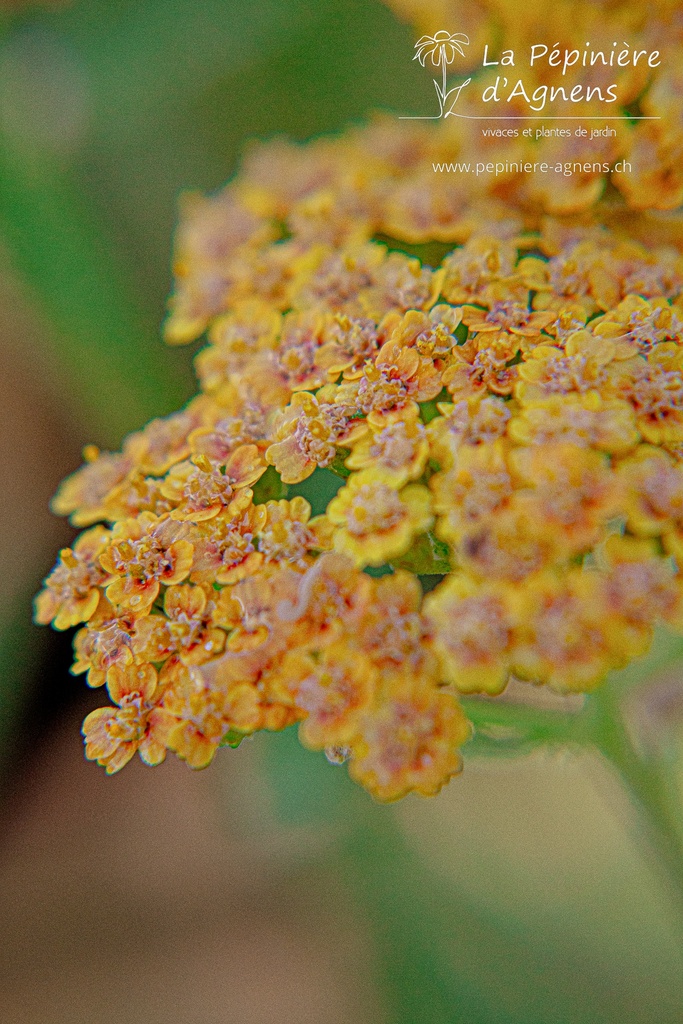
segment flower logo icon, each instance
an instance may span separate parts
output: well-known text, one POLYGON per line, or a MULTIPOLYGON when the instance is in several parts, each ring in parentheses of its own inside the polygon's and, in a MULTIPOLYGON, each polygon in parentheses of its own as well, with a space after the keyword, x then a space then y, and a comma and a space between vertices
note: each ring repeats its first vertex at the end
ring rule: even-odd
POLYGON ((464 56, 463 45, 469 45, 469 37, 463 33, 451 34, 443 30, 438 32, 433 36, 425 35, 420 38, 415 45, 416 53, 413 59, 417 59, 425 67, 427 57, 431 58, 431 63, 435 66, 442 66, 449 65, 454 62, 456 52, 464 56))
POLYGON ((472 79, 468 79, 457 86, 447 90, 447 68, 455 61, 456 53, 465 56, 464 46, 469 45, 469 37, 463 33, 452 34, 445 30, 440 30, 432 36, 424 35, 416 42, 414 58, 425 68, 428 60, 436 68, 441 68, 442 76, 441 84, 436 78, 434 83, 439 101, 440 109, 439 117, 446 117, 452 113, 461 91, 472 79))

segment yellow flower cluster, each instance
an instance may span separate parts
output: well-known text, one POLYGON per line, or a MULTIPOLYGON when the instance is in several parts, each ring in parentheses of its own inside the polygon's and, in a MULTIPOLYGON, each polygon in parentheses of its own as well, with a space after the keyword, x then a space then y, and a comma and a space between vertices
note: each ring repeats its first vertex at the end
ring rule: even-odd
POLYGON ((525 203, 533 201, 558 214, 588 208, 601 197, 607 181, 632 208, 675 209, 683 203, 683 78, 680 55, 683 44, 683 17, 679 0, 561 0, 467 0, 384 0, 393 11, 423 33, 464 32, 471 43, 449 68, 454 84, 468 76, 472 80, 459 97, 453 113, 467 117, 505 114, 512 117, 535 115, 538 120, 469 121, 457 116, 446 118, 440 161, 502 164, 490 186, 494 194, 525 203), (489 125, 512 129, 510 136, 483 135, 481 129, 489 125), (539 161, 558 168, 557 174, 538 171, 539 161), (486 89, 495 88, 496 101, 481 102, 486 89), (504 50, 514 53, 514 66, 501 61, 504 50), (544 122, 543 118, 557 115, 579 119, 544 122), (623 160, 630 166, 626 174, 612 169, 623 160), (591 138, 591 128, 615 130, 591 138), (536 169, 521 173, 517 166, 525 162, 536 169), (586 126, 585 135, 576 137, 576 127, 586 126), (533 130, 528 138, 521 130, 529 125, 533 130), (482 65, 486 46, 489 67, 482 65))
POLYGON ((436 792, 462 766, 459 750, 471 733, 457 693, 499 694, 512 676, 566 691, 590 691, 612 670, 645 651, 657 623, 683 627, 683 266, 673 217, 629 224, 641 241, 626 238, 614 213, 609 230, 587 221, 562 222, 445 189, 431 172, 431 149, 440 136, 384 119, 342 137, 299 147, 277 142, 252 150, 239 176, 216 197, 187 199, 177 238, 174 293, 166 333, 174 344, 209 334, 195 360, 202 391, 184 409, 129 436, 118 454, 86 449, 86 464, 62 484, 53 507, 85 532, 61 556, 37 600, 37 621, 63 629, 77 625, 74 671, 107 688, 113 702, 85 720, 86 754, 114 773, 135 754, 156 765, 170 748, 195 768, 208 764, 218 749, 260 729, 278 730, 298 721, 302 743, 348 764, 351 775, 381 800, 436 792), (338 474, 339 490, 319 516, 298 490, 307 478, 326 469, 338 474))

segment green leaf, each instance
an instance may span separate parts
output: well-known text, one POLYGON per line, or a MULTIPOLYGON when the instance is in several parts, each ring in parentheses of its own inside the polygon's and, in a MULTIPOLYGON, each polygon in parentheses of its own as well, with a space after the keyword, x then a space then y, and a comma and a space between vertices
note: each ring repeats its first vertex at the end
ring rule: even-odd
POLYGON ((439 266, 445 257, 459 247, 456 243, 432 241, 424 243, 411 243, 379 233, 371 240, 386 245, 389 252, 401 252, 408 256, 417 258, 424 264, 433 268, 439 266))
POLYGON ((332 463, 330 463, 327 469, 344 479, 348 478, 351 474, 351 470, 346 467, 345 462, 350 453, 350 449, 345 448, 338 449, 335 457, 332 463))
POLYGON ((442 402, 449 402, 451 398, 447 390, 444 387, 441 392, 434 399, 419 404, 421 420, 426 425, 435 418, 441 414, 437 407, 437 403, 442 402))
POLYGON ((407 553, 391 563, 394 568, 403 568, 419 576, 444 575, 451 571, 449 546, 438 539, 430 532, 421 535, 407 553))
POLYGON ((273 500, 280 500, 287 497, 288 487, 282 481, 279 475, 273 466, 269 466, 261 478, 257 481, 253 487, 253 498, 254 504, 261 504, 273 500))
POLYGON ((246 734, 234 729, 230 729, 222 739, 219 745, 222 747, 228 746, 234 749, 238 748, 248 734, 246 734))
POLYGON ((288 487, 290 497, 297 495, 304 497, 311 505, 312 515, 316 516, 325 512, 329 503, 343 485, 343 479, 337 474, 328 469, 317 468, 309 477, 297 484, 288 487))

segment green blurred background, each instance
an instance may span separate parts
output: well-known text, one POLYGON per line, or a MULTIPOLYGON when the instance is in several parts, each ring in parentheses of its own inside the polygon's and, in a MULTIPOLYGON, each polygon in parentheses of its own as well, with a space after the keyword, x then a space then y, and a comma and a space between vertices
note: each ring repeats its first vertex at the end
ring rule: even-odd
MULTIPOLYGON (((595 756, 554 750, 514 759, 470 757, 465 774, 434 801, 410 799, 395 808, 379 807, 349 783, 344 771, 299 748, 294 735, 260 736, 198 774, 173 761, 151 772, 137 763, 112 780, 83 760, 78 730, 82 715, 101 700, 68 676, 69 640, 30 625, 30 599, 70 532, 47 513, 47 502, 61 477, 78 465, 84 442, 117 448, 124 433, 176 408, 192 395, 191 350, 165 350, 159 332, 169 288, 171 238, 180 191, 217 189, 233 172, 246 139, 282 133, 300 139, 341 128, 373 108, 415 112, 433 97, 431 79, 412 59, 413 33, 373 0, 265 0, 249 6, 229 0, 81 0, 77 3, 0 8, 0 379, 1 436, 0 752, 3 828, 0 837, 0 1020, 9 1024, 190 1024, 202 1022, 304 1024, 590 1024, 594 1022, 674 1024, 683 1020, 682 930, 619 782, 595 756)), ((651 662, 663 688, 681 684, 673 654, 664 646, 651 662)), ((672 773, 680 773, 679 743, 668 754, 672 773)))

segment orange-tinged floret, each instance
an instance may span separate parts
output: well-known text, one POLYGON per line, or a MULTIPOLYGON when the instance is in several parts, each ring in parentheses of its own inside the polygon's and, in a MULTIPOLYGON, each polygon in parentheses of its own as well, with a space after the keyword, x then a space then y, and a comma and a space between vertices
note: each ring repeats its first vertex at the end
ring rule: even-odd
POLYGON ((421 485, 411 483, 399 491, 386 484, 372 469, 351 476, 329 505, 327 515, 335 529, 333 540, 334 549, 349 556, 358 567, 382 564, 406 552, 415 537, 429 529, 433 520, 429 490, 421 485))
POLYGON ((524 405, 557 393, 566 394, 574 391, 582 393, 605 385, 608 379, 606 368, 614 358, 617 350, 613 341, 603 338, 596 338, 586 330, 576 332, 569 336, 563 349, 549 345, 539 345, 530 352, 530 359, 521 363, 518 368, 519 382, 515 389, 516 396, 524 405))
POLYGON ((610 381, 612 389, 617 397, 624 398, 631 403, 635 411, 638 428, 644 439, 654 445, 676 446, 683 444, 683 347, 669 343, 663 343, 654 347, 647 360, 639 356, 623 365, 610 381))
POLYGON ((252 493, 250 486, 262 476, 266 468, 263 458, 255 445, 241 445, 231 454, 224 465, 212 463, 206 455, 195 455, 193 459, 180 463, 171 469, 161 490, 164 495, 177 504, 170 514, 171 518, 183 522, 200 522, 212 518, 225 509, 233 516, 245 511, 251 501, 252 493))
POLYGON ((84 453, 86 461, 82 467, 63 481, 51 503, 52 511, 59 515, 68 515, 73 525, 77 527, 89 526, 106 517, 107 500, 112 492, 125 480, 134 467, 134 461, 128 453, 101 453, 93 446, 89 446, 84 453))
POLYGON ((270 501, 266 504, 264 522, 259 531, 258 549, 268 565, 284 565, 305 569, 311 562, 313 553, 331 548, 332 538, 332 526, 326 516, 310 518, 311 506, 303 497, 297 496, 290 500, 270 501))
POLYGON ((264 647, 283 649, 286 645, 293 629, 292 620, 288 616, 286 610, 295 599, 301 576, 286 565, 268 573, 260 573, 244 578, 233 586, 224 588, 220 591, 212 618, 215 624, 230 631, 228 642, 228 650, 238 652, 264 647))
POLYGON ((237 670, 230 679, 224 671, 219 685, 212 685, 205 680, 199 668, 179 666, 163 696, 157 714, 158 728, 167 747, 173 750, 193 768, 203 768, 211 762, 224 736, 232 729, 245 733, 253 732, 260 723, 259 693, 255 685, 248 679, 241 678, 237 670))
POLYGON ((310 476, 317 467, 326 467, 334 460, 337 453, 337 446, 347 443, 358 429, 358 424, 352 420, 352 409, 343 403, 323 401, 307 392, 298 392, 276 421, 274 441, 266 451, 266 461, 275 467, 283 483, 298 483, 310 476))
POLYGON ((609 520, 621 511, 622 500, 617 477, 612 473, 606 455, 586 448, 567 443, 517 449, 508 456, 512 469, 532 499, 536 513, 536 524, 538 531, 553 531, 560 540, 560 545, 572 554, 592 547, 597 543, 609 520))
POLYGON ((277 691, 285 702, 293 704, 301 720, 299 735, 303 744, 312 749, 349 745, 357 733, 359 716, 369 707, 374 695, 377 671, 361 650, 355 649, 347 643, 338 643, 326 648, 317 657, 296 650, 287 656, 278 672, 277 691))
POLYGON ((501 438, 487 445, 462 445, 453 459, 451 469, 434 474, 429 483, 434 495, 434 510, 437 515, 436 534, 448 543, 456 545, 471 529, 484 522, 507 502, 513 491, 513 484, 508 465, 508 453, 501 438))
POLYGON ((462 445, 484 445, 495 441, 506 433, 511 419, 513 406, 498 396, 477 394, 461 400, 454 404, 443 402, 436 403, 440 414, 429 423, 427 430, 431 454, 444 470, 452 467, 462 445))
POLYGON ((97 687, 104 685, 109 670, 114 664, 127 665, 133 662, 133 637, 137 620, 135 615, 128 610, 114 607, 102 593, 96 612, 90 619, 86 628, 79 630, 74 639, 75 661, 71 669, 72 674, 87 673, 88 686, 97 687))
POLYGON ((618 468, 618 475, 621 482, 624 498, 624 510, 630 530, 640 536, 658 536, 683 527, 683 463, 676 461, 664 451, 649 445, 640 445, 630 458, 623 460, 618 468))
POLYGON ((566 442, 598 449, 613 455, 624 455, 636 446, 640 438, 633 407, 626 401, 602 396, 595 390, 582 393, 556 394, 525 404, 511 422, 508 429, 509 436, 516 442, 527 445, 542 445, 566 442))
POLYGON ((433 307, 428 313, 418 310, 408 310, 403 317, 396 313, 389 313, 381 323, 382 333, 399 346, 414 346, 421 356, 434 360, 444 360, 450 357, 453 347, 458 344, 455 333, 462 320, 463 310, 446 304, 440 304, 433 307))
POLYGON ((205 392, 211 394, 228 382, 232 374, 238 373, 247 368, 256 352, 274 348, 281 325, 281 314, 261 298, 254 297, 237 303, 233 310, 214 320, 209 333, 210 345, 200 351, 195 360, 195 369, 205 392))
POLYGON ((386 251, 383 246, 367 243, 358 245, 350 245, 338 253, 332 246, 319 245, 312 247, 311 253, 299 260, 298 273, 292 285, 292 304, 295 309, 316 308, 333 312, 341 311, 361 317, 366 313, 362 301, 363 293, 373 286, 380 266, 386 258, 386 251))
POLYGON ((138 752, 143 760, 152 766, 163 762, 166 752, 165 742, 159 736, 157 727, 151 717, 157 688, 157 674, 151 665, 119 667, 115 665, 108 672, 108 686, 110 695, 117 707, 99 708, 89 714, 83 724, 86 757, 105 767, 108 775, 117 772, 138 752))
POLYGON ((508 681, 516 636, 516 615, 511 592, 503 586, 475 582, 469 578, 453 576, 436 588, 425 598, 425 615, 434 632, 435 647, 439 655, 443 677, 463 693, 482 692, 493 694, 501 693, 508 681))
POLYGON ((35 608, 36 621, 42 624, 53 623, 55 629, 63 630, 90 619, 96 611, 100 597, 99 587, 108 581, 107 571, 101 567, 99 557, 109 543, 110 536, 109 531, 102 527, 96 527, 80 535, 73 547, 61 550, 57 565, 45 582, 45 589, 36 597, 35 608))
POLYGON ((664 622, 679 631, 683 625, 683 593, 675 567, 669 558, 662 556, 655 541, 645 539, 613 535, 606 542, 601 553, 606 572, 600 581, 601 602, 606 619, 609 623, 608 640, 616 653, 622 659, 640 656, 646 652, 651 642, 655 622, 664 622))
POLYGON ((452 694, 403 675, 392 677, 376 706, 362 717, 358 736, 353 743, 349 771, 353 778, 366 788, 380 801, 394 801, 411 792, 434 796, 463 767, 459 747, 470 737, 470 727, 456 699, 452 694))
POLYGON ((430 355, 422 355, 416 347, 403 345, 392 337, 384 344, 375 357, 372 364, 367 363, 359 379, 356 396, 359 408, 365 413, 383 413, 412 401, 421 402, 435 398, 442 389, 441 376, 430 355))
POLYGON ((143 475, 139 470, 133 470, 124 481, 110 492, 102 506, 102 517, 111 522, 116 522, 123 519, 136 517, 142 512, 151 512, 158 516, 171 512, 175 504, 162 493, 163 478, 143 475))
POLYGON ((664 298, 646 299, 639 295, 629 295, 612 311, 606 313, 592 322, 591 329, 596 336, 610 337, 627 344, 632 354, 647 353, 656 345, 662 342, 680 339, 683 334, 683 317, 664 298))
POLYGON ((462 567, 476 579, 515 583, 519 584, 546 568, 558 558, 566 559, 566 548, 561 534, 552 526, 539 529, 537 505, 530 494, 515 492, 502 509, 482 523, 475 524, 465 532, 455 548, 455 554, 462 567))
POLYGON ((264 557, 257 549, 257 535, 265 524, 267 513, 265 506, 249 504, 242 513, 234 516, 226 509, 213 517, 196 524, 190 534, 194 550, 190 580, 195 583, 214 584, 233 584, 257 571, 263 563, 264 557))
POLYGON ((426 430, 419 418, 419 413, 415 406, 409 406, 399 412, 387 414, 380 422, 370 422, 368 431, 362 434, 352 445, 351 455, 346 459, 346 466, 353 470, 372 469, 377 478, 394 487, 401 487, 410 480, 418 479, 423 473, 429 452, 426 430))
POLYGON ((524 678, 545 683, 562 692, 571 691, 586 692, 598 685, 609 670, 622 664, 622 655, 614 641, 613 627, 602 601, 597 574, 585 574, 578 570, 571 570, 563 581, 552 575, 538 577, 533 586, 519 593, 519 629, 514 661, 514 671, 524 678))
POLYGON ((284 319, 278 344, 268 354, 266 358, 268 364, 290 393, 313 389, 323 385, 327 379, 327 374, 317 361, 317 354, 323 342, 328 316, 315 311, 288 313, 284 319))
POLYGON ((398 570, 394 573, 370 581, 365 601, 357 609, 350 622, 350 630, 357 639, 359 646, 383 672, 409 671, 423 680, 438 679, 438 672, 429 623, 422 612, 422 591, 419 581, 408 571, 398 570))
POLYGON ((487 308, 464 306, 462 313, 462 321, 471 331, 478 335, 483 333, 496 334, 507 332, 528 339, 541 339, 541 333, 554 319, 553 313, 545 311, 534 311, 529 309, 528 303, 518 298, 510 298, 505 289, 499 286, 494 292, 490 292, 481 298, 487 300, 487 308))
POLYGON ((136 624, 133 646, 133 652, 137 660, 157 663, 164 661, 172 655, 177 655, 184 664, 200 664, 219 655, 225 646, 226 636, 224 631, 212 625, 213 602, 202 587, 189 584, 171 585, 164 592, 164 615, 151 614, 144 617, 136 624))
POLYGON ((164 418, 153 420, 142 430, 132 435, 127 439, 125 451, 129 453, 137 470, 143 474, 162 475, 175 464, 186 458, 189 453, 189 436, 191 431, 202 424, 203 416, 209 405, 207 399, 201 396, 181 411, 164 418))
POLYGON ((193 545, 186 539, 187 527, 170 519, 145 512, 135 519, 122 520, 114 526, 109 544, 100 558, 100 564, 113 579, 106 588, 106 596, 111 603, 138 613, 147 609, 155 601, 162 583, 166 586, 181 582, 190 572, 193 555, 193 545))
POLYGON ((350 371, 351 375, 362 366, 366 359, 371 358, 378 349, 377 329, 374 321, 367 317, 353 317, 337 312, 325 326, 322 337, 322 344, 315 354, 316 365, 324 369, 332 380, 336 380, 340 373, 350 371))
POLYGON ((353 635, 359 620, 363 619, 368 609, 370 599, 371 581, 369 576, 357 569, 350 558, 336 551, 322 554, 304 574, 296 577, 290 574, 283 582, 295 588, 286 595, 281 584, 280 591, 282 598, 276 605, 276 615, 280 630, 288 626, 299 644, 319 646, 330 643, 341 635, 353 635))
MULTIPOLYGON (((397 316, 388 316, 381 326, 390 334, 373 359, 369 359, 353 374, 347 372, 348 381, 339 388, 337 400, 358 409, 367 416, 380 418, 389 412, 435 398, 441 390, 441 373, 428 344, 421 348, 414 343, 417 337, 410 325, 411 310, 403 320, 397 316)), ((420 315, 419 330, 426 324, 431 328, 431 321, 420 315)))
POLYGON ((405 311, 412 309, 428 309, 433 305, 439 295, 442 276, 442 271, 433 271, 418 260, 397 252, 390 252, 374 275, 374 281, 361 295, 361 304, 364 312, 379 321, 389 312, 394 310, 405 311))
POLYGON ((442 382, 449 392, 455 402, 476 397, 482 397, 488 393, 506 396, 511 394, 518 378, 519 369, 514 362, 519 346, 519 340, 512 334, 494 334, 474 337, 453 352, 453 359, 442 375, 442 382))
POLYGON ((479 301, 490 284, 512 275, 517 261, 517 253, 513 242, 490 236, 469 240, 465 245, 446 258, 444 262, 445 275, 442 287, 442 294, 450 302, 456 304, 479 301))

